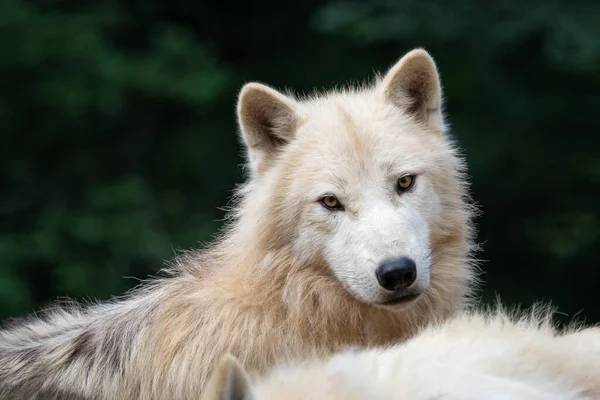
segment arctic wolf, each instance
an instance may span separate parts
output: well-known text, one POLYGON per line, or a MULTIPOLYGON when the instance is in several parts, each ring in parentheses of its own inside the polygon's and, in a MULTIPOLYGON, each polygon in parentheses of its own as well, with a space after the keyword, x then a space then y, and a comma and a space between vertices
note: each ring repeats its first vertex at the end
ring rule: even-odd
POLYGON ((442 98, 437 68, 427 51, 419 49, 407 53, 380 79, 366 87, 299 99, 254 82, 244 86, 238 98, 238 120, 248 159, 249 178, 235 196, 229 222, 221 236, 205 250, 185 253, 176 259, 166 277, 148 282, 126 297, 105 304, 56 308, 39 317, 17 321, 0 333, 0 399, 73 397, 96 399, 196 399, 206 379, 223 354, 232 352, 248 370, 263 371, 277 360, 329 354, 348 345, 376 345, 406 339, 424 324, 450 316, 462 307, 473 285, 471 204, 468 198, 464 164, 447 132, 442 115, 442 98))
POLYGON ((395 399, 400 400, 518 400, 579 400, 600 398, 600 328, 572 329, 560 333, 552 326, 549 312, 542 312, 520 319, 500 311, 493 314, 479 312, 460 315, 444 324, 431 326, 407 341, 388 348, 352 350, 341 352, 325 360, 315 360, 277 365, 254 383, 233 356, 225 356, 209 381, 202 400, 306 400, 310 399, 337 400, 395 399))

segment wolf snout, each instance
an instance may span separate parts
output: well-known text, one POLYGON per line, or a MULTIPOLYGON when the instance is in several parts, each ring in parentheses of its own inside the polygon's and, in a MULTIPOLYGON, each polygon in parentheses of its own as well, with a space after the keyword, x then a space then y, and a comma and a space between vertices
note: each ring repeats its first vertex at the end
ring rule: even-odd
POLYGON ((383 262, 375 271, 376 277, 378 282, 381 287, 389 291, 400 291, 408 288, 416 281, 417 275, 417 269, 415 261, 407 257, 400 257, 383 262))

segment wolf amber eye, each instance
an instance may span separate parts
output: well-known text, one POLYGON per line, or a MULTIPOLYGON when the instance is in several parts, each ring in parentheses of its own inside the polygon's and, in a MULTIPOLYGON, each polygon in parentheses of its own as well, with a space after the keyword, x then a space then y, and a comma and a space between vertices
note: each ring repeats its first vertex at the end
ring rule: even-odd
POLYGON ((330 209, 340 209, 342 208, 341 204, 337 198, 333 195, 326 195, 328 196, 324 196, 321 200, 322 205, 327 208, 330 209))
POLYGON ((413 175, 406 175, 398 179, 398 183, 397 181, 399 191, 404 192, 412 188, 413 184, 414 186, 415 176, 413 175))

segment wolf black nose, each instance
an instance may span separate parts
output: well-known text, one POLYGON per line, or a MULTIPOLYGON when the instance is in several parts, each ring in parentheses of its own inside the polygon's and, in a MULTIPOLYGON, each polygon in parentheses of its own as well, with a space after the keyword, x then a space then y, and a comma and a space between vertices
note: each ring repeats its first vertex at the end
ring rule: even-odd
POLYGON ((383 263, 376 269, 375 273, 380 286, 389 291, 395 291, 405 289, 411 286, 415 282, 417 275, 416 263, 411 259, 407 257, 400 257, 400 258, 389 260, 383 263))

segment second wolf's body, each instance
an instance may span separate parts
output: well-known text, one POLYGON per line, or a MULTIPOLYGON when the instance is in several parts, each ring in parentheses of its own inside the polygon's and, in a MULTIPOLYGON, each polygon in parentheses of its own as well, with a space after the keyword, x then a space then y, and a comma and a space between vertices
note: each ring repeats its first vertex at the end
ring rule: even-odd
POLYGON ((439 325, 432 325, 402 344, 374 349, 360 349, 342 352, 324 360, 281 364, 253 382, 232 357, 225 357, 209 382, 202 400, 272 400, 276 399, 301 400, 317 399, 328 400, 357 400, 380 399, 403 400, 480 400, 590 400, 600 398, 600 327, 569 329, 565 332, 558 332, 551 323, 551 314, 545 311, 518 318, 501 310, 493 313, 484 312, 464 313, 439 325))

